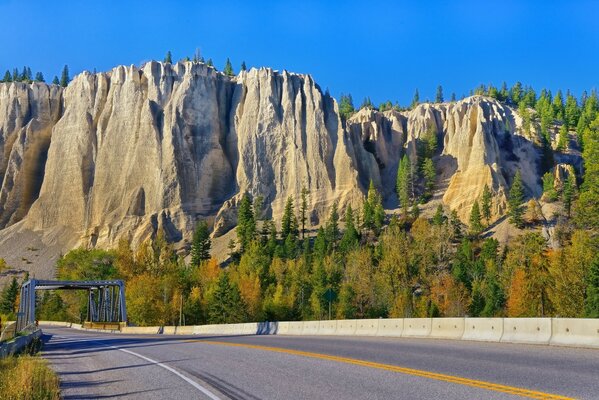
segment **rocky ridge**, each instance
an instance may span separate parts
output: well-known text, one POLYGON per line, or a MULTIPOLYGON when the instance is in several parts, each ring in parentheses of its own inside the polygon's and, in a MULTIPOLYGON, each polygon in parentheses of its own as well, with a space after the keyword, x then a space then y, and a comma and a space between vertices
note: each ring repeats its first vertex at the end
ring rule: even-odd
MULTIPOLYGON (((399 159, 406 151, 415 156, 418 141, 433 131, 439 143, 435 157, 438 175, 436 198, 466 221, 473 201, 480 196, 485 183, 493 190, 495 219, 505 213, 507 188, 516 169, 520 169, 529 195, 539 196, 542 188, 539 174, 540 140, 537 132, 523 133, 521 118, 512 107, 478 95, 454 103, 424 104, 405 112, 364 109, 342 122, 334 99, 320 89, 310 76, 263 68, 244 71, 231 78, 201 63, 182 62, 171 65, 151 61, 140 68, 119 66, 106 73, 81 73, 64 89, 52 84, 0 83, 0 241, 0 256, 11 262, 26 238, 36 237, 37 244, 65 251, 75 246, 114 247, 121 238, 135 245, 163 230, 170 241, 185 245, 198 218, 208 219, 214 225, 214 236, 221 236, 235 225, 237 205, 243 193, 264 197, 264 214, 279 220, 287 196, 298 197, 303 186, 310 191, 310 218, 312 226, 322 223, 334 201, 339 201, 342 210, 348 203, 358 208, 370 180, 383 192, 387 208, 397 208, 394 186, 399 159)), ((568 163, 578 158, 570 153, 568 163)))

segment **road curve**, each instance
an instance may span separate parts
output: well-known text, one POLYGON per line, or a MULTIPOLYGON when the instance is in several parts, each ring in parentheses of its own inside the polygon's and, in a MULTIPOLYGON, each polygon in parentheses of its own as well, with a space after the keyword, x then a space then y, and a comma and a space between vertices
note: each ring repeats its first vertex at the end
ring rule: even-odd
POLYGON ((548 399, 599 399, 599 350, 425 339, 353 337, 231 336, 188 336, 108 334, 42 326, 45 343, 43 354, 60 376, 62 392, 65 399, 119 398, 124 399, 382 399, 515 399, 527 398, 548 399))

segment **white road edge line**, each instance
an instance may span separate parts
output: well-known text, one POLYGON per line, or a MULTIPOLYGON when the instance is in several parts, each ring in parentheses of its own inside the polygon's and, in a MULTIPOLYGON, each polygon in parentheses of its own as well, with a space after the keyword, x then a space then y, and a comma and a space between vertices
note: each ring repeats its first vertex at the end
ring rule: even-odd
MULTIPOLYGON (((93 339, 89 339, 77 340, 75 341, 87 341, 96 343, 106 347, 112 348, 129 354, 149 362, 153 364, 161 367, 173 373, 200 391, 213 400, 222 400, 209 390, 204 387, 193 380, 184 375, 173 368, 165 364, 129 350, 106 344, 93 339)), ((61 338, 70 339, 69 337, 59 336, 54 336, 57 338, 61 338)))

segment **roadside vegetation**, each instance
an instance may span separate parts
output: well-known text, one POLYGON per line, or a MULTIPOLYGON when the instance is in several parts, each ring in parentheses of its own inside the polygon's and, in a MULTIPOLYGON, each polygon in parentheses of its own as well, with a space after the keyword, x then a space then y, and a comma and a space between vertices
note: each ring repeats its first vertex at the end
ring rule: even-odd
POLYGON ((34 355, 40 348, 41 344, 41 340, 34 340, 30 346, 24 351, 23 355, 4 358, 0 360, 0 400, 60 400, 59 380, 56 374, 48 365, 47 361, 40 357, 34 355))

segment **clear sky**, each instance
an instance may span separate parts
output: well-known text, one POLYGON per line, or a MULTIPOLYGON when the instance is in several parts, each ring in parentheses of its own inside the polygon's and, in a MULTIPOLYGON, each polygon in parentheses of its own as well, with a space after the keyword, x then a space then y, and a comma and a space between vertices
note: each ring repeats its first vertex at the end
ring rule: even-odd
POLYGON ((48 82, 68 63, 72 75, 86 69, 107 70, 118 64, 138 64, 151 59, 162 60, 167 50, 171 50, 175 60, 192 55, 197 47, 206 59, 212 58, 220 70, 229 56, 236 70, 244 59, 248 66, 264 66, 311 74, 323 89, 329 88, 332 94, 351 93, 356 104, 369 95, 376 104, 388 99, 408 104, 417 87, 422 100, 434 97, 436 86, 441 83, 448 99, 452 91, 460 96, 481 83, 500 85, 503 80, 511 86, 517 79, 536 88, 571 89, 577 95, 584 89, 599 87, 599 1, 413 1, 409 2, 329 1, 314 2, 301 0, 271 2, 237 1, 52 1, 0 0, 1 31, 0 50, 0 71, 28 65, 34 72, 42 70, 48 82))

